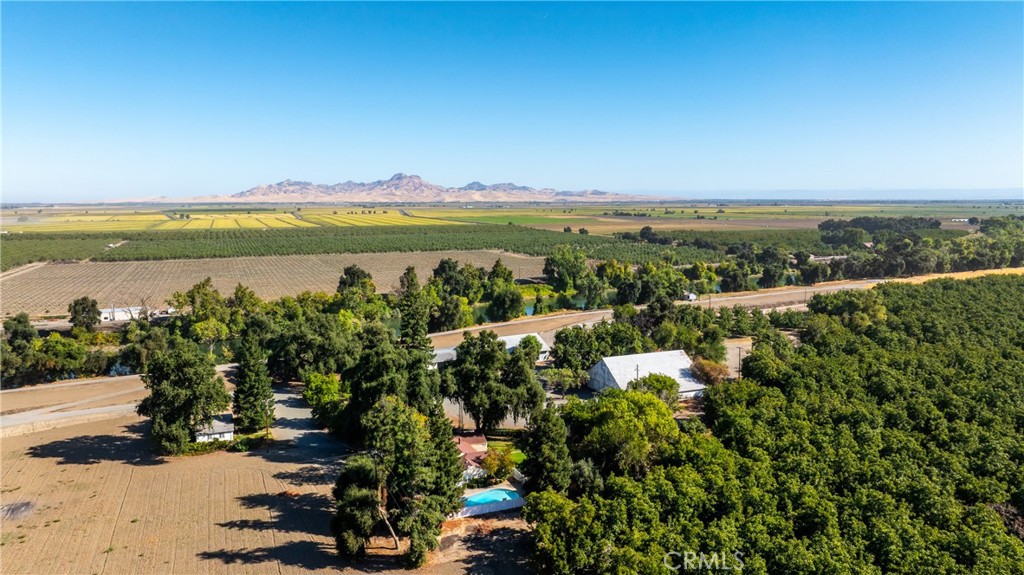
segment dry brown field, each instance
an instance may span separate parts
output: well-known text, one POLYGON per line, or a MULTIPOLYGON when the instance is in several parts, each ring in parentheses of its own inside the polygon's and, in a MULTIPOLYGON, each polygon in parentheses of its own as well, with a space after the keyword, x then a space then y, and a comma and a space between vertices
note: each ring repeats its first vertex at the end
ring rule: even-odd
POLYGON ((85 294, 97 300, 101 308, 136 306, 144 302, 153 309, 162 307, 173 292, 185 290, 207 277, 212 278, 215 287, 228 296, 238 283, 251 287, 261 298, 274 299, 307 291, 334 291, 343 268, 354 263, 371 273, 378 288, 384 292, 398 288, 398 281, 407 266, 415 266, 422 282, 442 258, 448 258, 489 268, 499 256, 518 278, 541 276, 544 258, 487 250, 466 251, 411 252, 274 256, 187 260, 114 262, 91 262, 37 265, 25 271, 19 268, 0 277, 0 315, 11 315, 24 311, 33 316, 64 315, 70 302, 85 294))
MULTIPOLYGON (((1 464, 3 519, 0 529, 0 572, 5 574, 122 573, 169 573, 212 574, 405 572, 387 548, 388 539, 374 540, 373 557, 352 566, 336 556, 328 527, 332 509, 330 490, 337 473, 336 463, 308 459, 303 453, 279 446, 248 453, 214 453, 201 456, 158 458, 144 434, 145 420, 131 415, 3 439, 1 464)), ((415 573, 521 573, 525 524, 515 516, 447 523, 439 547, 426 566, 415 573), (512 546, 518 549, 516 557, 508 556, 512 546)))

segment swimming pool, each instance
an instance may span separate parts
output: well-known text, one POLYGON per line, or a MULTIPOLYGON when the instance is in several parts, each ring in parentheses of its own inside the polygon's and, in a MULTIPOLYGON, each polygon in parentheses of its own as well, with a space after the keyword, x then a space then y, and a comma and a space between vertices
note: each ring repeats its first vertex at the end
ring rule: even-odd
POLYGON ((464 498, 463 502, 466 507, 470 507, 480 505, 516 499, 521 499, 521 495, 516 490, 501 488, 483 491, 464 498))

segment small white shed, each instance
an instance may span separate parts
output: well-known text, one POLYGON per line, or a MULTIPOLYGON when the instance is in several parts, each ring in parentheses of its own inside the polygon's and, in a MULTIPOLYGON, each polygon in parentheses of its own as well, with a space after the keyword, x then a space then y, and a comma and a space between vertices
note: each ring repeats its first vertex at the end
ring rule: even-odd
POLYGON ((211 424, 196 431, 196 442, 209 442, 217 440, 224 441, 233 441, 234 427, 231 414, 223 414, 215 416, 211 424))
POLYGON ((597 391, 610 388, 625 390, 632 380, 652 374, 661 374, 675 379, 679 384, 679 397, 684 398, 700 395, 704 389, 704 385, 697 381, 692 372, 692 362, 685 352, 678 350, 607 357, 603 359, 589 370, 588 386, 597 391))

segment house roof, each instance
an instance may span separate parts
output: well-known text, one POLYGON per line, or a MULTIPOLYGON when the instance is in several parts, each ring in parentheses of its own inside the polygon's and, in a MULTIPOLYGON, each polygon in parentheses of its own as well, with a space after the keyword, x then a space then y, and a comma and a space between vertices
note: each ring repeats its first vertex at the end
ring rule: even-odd
POLYGON ((468 435, 455 434, 453 437, 462 456, 464 464, 471 464, 479 466, 480 462, 486 454, 487 450, 487 441, 484 435, 480 434, 468 435))
POLYGON ((680 393, 698 391, 704 389, 704 385, 697 381, 691 370, 692 362, 685 352, 678 350, 668 351, 607 357, 603 359, 591 369, 593 378, 593 371, 603 364, 619 389, 626 389, 628 383, 637 378, 652 374, 662 374, 673 378, 680 384, 680 393))
MULTIPOLYGON (((499 336, 497 339, 505 344, 506 349, 509 353, 516 348, 525 337, 532 336, 536 338, 541 344, 541 353, 550 352, 550 348, 546 341, 537 333, 528 333, 506 336, 499 336)), ((447 348, 438 348, 434 350, 433 363, 437 364, 455 360, 457 356, 456 348, 451 347, 447 348)))
POLYGON ((518 347, 522 340, 527 337, 531 336, 537 339, 541 343, 541 352, 550 351, 550 348, 545 340, 537 333, 527 333, 525 334, 521 334, 505 336, 500 336, 496 339, 505 343, 507 351, 510 351, 518 347))
POLYGON ((232 421, 232 415, 229 413, 215 416, 211 424, 212 425, 204 426, 197 430, 197 435, 202 435, 217 434, 229 432, 234 432, 235 427, 232 421))

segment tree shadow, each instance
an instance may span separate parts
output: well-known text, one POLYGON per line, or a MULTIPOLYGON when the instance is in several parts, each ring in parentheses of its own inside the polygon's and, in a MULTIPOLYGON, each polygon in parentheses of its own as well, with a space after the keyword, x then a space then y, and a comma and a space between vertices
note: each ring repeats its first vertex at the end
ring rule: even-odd
POLYGON ((308 408, 309 406, 307 402, 303 399, 301 395, 292 395, 277 401, 277 404, 287 407, 298 408, 308 408))
POLYGON ((272 475, 275 478, 296 486, 309 485, 333 485, 340 472, 340 464, 335 464, 326 463, 320 464, 308 465, 294 470, 278 472, 272 475))
POLYGON ((273 427, 278 428, 300 430, 317 430, 317 428, 313 426, 311 420, 306 418, 275 418, 273 422, 273 427))
MULTIPOLYGON (((217 523, 220 527, 237 530, 270 531, 301 534, 332 540, 329 527, 332 512, 330 500, 327 496, 319 493, 311 493, 291 495, 288 491, 277 494, 262 493, 237 497, 243 507, 251 509, 260 508, 268 510, 272 519, 241 519, 217 523)), ((273 562, 299 567, 307 571, 323 570, 336 566, 338 562, 332 546, 312 540, 302 540, 264 548, 225 549, 201 552, 196 555, 201 559, 218 560, 226 564, 250 564, 273 562)))
POLYGON ((334 463, 350 454, 351 450, 347 444, 323 431, 319 430, 310 430, 290 439, 276 439, 257 449, 251 450, 246 453, 251 457, 257 457, 273 463, 303 463, 308 464, 312 462, 329 464, 334 463))
POLYGON ((251 520, 238 520, 225 522, 217 525, 231 529, 253 529, 260 530, 271 528, 278 531, 299 533, 327 537, 331 536, 329 526, 333 512, 330 497, 320 493, 291 494, 287 491, 277 494, 261 493, 237 497, 243 506, 250 509, 257 508, 266 509, 272 513, 273 521, 251 520))
POLYGON ((206 551, 197 553, 197 557, 206 560, 218 560, 225 564, 256 564, 270 562, 279 562, 280 564, 297 567, 309 572, 325 570, 338 566, 339 560, 333 553, 333 549, 328 545, 312 541, 294 541, 270 547, 254 548, 245 548, 233 550, 223 549, 215 551, 206 551))
MULTIPOLYGON (((470 552, 463 562, 468 567, 466 572, 476 575, 514 575, 531 572, 529 561, 530 550, 528 530, 509 527, 500 527, 493 529, 476 531, 464 538, 465 547, 470 552)), ((518 515, 518 512, 513 512, 507 516, 518 515)))
POLYGON ((139 466, 157 465, 166 462, 156 451, 148 436, 149 421, 123 426, 124 433, 117 435, 86 435, 58 440, 48 443, 29 447, 27 452, 30 457, 59 459, 57 465, 91 465, 106 461, 114 461, 139 466))

